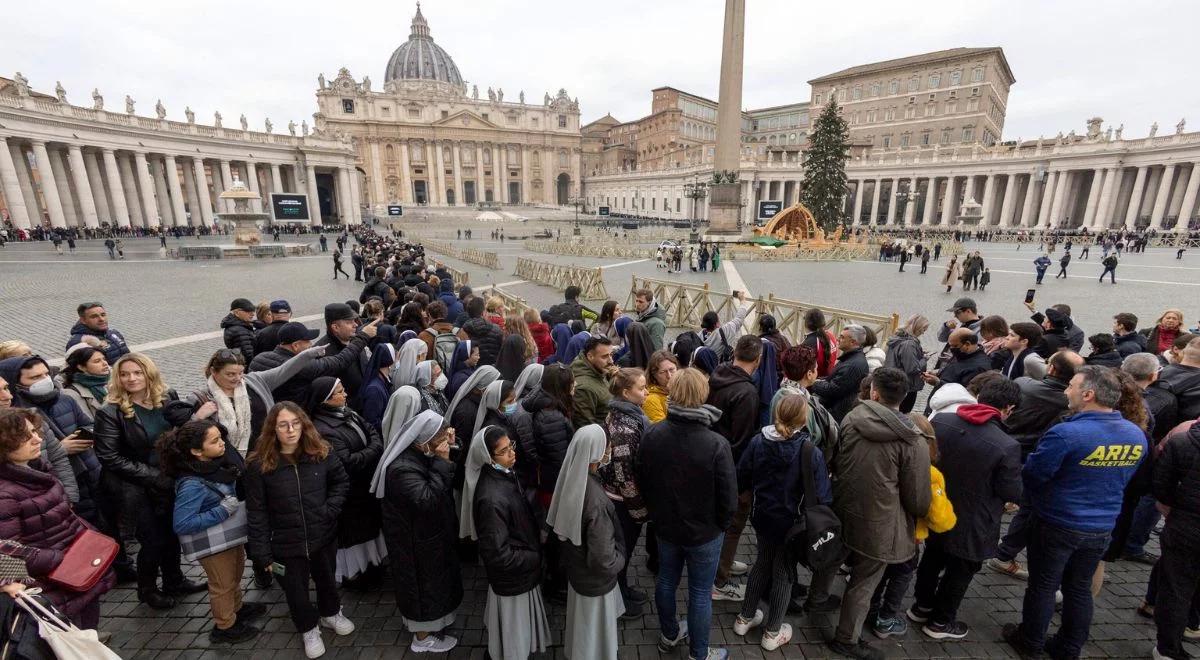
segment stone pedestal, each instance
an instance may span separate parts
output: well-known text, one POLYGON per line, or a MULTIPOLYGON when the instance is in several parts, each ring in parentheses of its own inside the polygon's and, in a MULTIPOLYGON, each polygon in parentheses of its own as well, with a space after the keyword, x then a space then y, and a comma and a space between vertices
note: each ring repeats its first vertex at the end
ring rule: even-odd
POLYGON ((710 202, 709 207, 709 234, 740 234, 739 219, 741 206, 740 189, 740 183, 720 183, 709 185, 710 202))
POLYGON ((261 232, 257 223, 270 218, 267 214, 222 214, 220 219, 224 222, 231 222, 234 226, 233 234, 235 244, 241 246, 252 246, 261 244, 261 232))

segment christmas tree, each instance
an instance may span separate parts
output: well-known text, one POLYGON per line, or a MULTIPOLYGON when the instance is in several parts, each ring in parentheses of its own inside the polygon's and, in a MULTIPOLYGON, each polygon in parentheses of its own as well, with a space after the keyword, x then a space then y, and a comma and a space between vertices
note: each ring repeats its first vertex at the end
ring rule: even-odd
POLYGON ((812 212, 817 223, 828 235, 846 220, 843 216, 844 199, 847 189, 847 179, 845 169, 848 151, 848 124, 842 117, 834 95, 830 94, 829 102, 816 120, 812 132, 809 136, 809 146, 805 153, 802 203, 812 212))

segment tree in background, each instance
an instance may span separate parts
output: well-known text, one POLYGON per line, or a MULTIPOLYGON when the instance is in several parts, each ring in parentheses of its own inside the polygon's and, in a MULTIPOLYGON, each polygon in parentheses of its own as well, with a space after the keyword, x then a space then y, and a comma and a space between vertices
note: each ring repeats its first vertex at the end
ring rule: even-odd
POLYGON ((801 200, 827 235, 833 233, 845 220, 843 215, 844 201, 847 191, 846 162, 848 155, 848 125, 841 115, 835 95, 831 94, 829 101, 815 122, 809 137, 809 146, 805 153, 803 191, 801 200))

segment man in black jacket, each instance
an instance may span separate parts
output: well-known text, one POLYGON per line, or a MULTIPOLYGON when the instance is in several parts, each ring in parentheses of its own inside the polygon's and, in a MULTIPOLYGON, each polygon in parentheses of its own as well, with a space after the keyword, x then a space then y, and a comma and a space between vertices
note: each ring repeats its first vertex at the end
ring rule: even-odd
POLYGON ((571 285, 566 288, 564 296, 564 302, 552 306, 548 311, 552 326, 561 323, 568 323, 572 320, 579 320, 587 322, 594 321, 598 316, 595 311, 581 304, 578 300, 581 290, 579 286, 571 285))
MULTIPOLYGON (((275 401, 291 401, 303 406, 308 401, 310 385, 313 379, 324 376, 338 376, 351 367, 358 368, 360 354, 368 339, 376 334, 376 321, 362 327, 340 352, 334 353, 335 348, 326 346, 326 355, 313 361, 301 372, 273 391, 275 401)), ((288 322, 279 332, 279 345, 273 350, 256 356, 248 371, 263 371, 276 367, 293 358, 298 353, 312 346, 320 331, 309 329, 300 322, 288 322)))
POLYGON ((978 374, 991 369, 991 361, 986 352, 980 347, 978 334, 967 328, 958 328, 951 333, 948 339, 948 345, 951 355, 950 361, 936 373, 926 371, 922 376, 923 380, 934 388, 930 396, 946 383, 956 383, 965 386, 978 374))
POLYGON ((1157 643, 1155 656, 1175 659, 1189 657, 1183 650, 1182 643, 1190 609, 1200 578, 1200 424, 1193 424, 1186 433, 1177 434, 1168 439, 1154 469, 1152 481, 1154 494, 1158 501, 1171 509, 1161 539, 1162 556, 1157 566, 1159 571, 1155 618, 1157 629, 1157 643))
POLYGON ((369 277, 359 297, 359 302, 365 304, 372 297, 377 297, 385 304, 385 308, 395 297, 394 292, 385 280, 386 269, 382 266, 376 266, 371 277, 369 277))
POLYGON ((285 300, 276 300, 271 302, 272 322, 257 332, 255 336, 255 343, 254 348, 255 356, 273 350, 279 344, 279 331, 291 320, 292 314, 290 304, 285 300))
MULTIPOLYGON (((1046 375, 1040 382, 1025 376, 1014 381, 1021 390, 1020 400, 1012 414, 1005 420, 1009 433, 1021 446, 1022 460, 1032 452, 1045 431, 1057 423, 1068 412, 1068 402, 1065 391, 1076 370, 1084 366, 1083 358, 1073 351, 1063 350, 1055 353, 1049 358, 1046 375)), ((1014 559, 1028 545, 1032 507, 1023 496, 1020 509, 1012 520, 995 556, 985 563, 991 570, 1026 580, 1029 572, 1014 559)))
POLYGON ((1124 357, 1137 353, 1146 351, 1146 337, 1137 332, 1138 317, 1131 313, 1123 312, 1114 316, 1113 333, 1117 351, 1124 357))
POLYGON ((1035 353, 1035 348, 1040 341, 1044 331, 1038 324, 1030 322, 1018 322, 1010 325, 1005 347, 1010 352, 1011 356, 1001 371, 1005 377, 1014 380, 1024 375, 1024 367, 1026 358, 1035 353))
POLYGON ((1169 389, 1175 396, 1178 407, 1178 419, 1183 421, 1197 419, 1200 415, 1200 338, 1193 338, 1180 353, 1180 363, 1166 366, 1160 374, 1158 386, 1169 389))
POLYGON ((225 318, 221 321, 220 326, 223 330, 223 338, 225 346, 230 349, 240 352, 244 360, 244 364, 249 364, 254 357, 255 332, 252 323, 255 317, 255 305, 246 298, 238 298, 232 301, 229 312, 225 318))
POLYGON ((862 326, 851 324, 843 328, 838 335, 838 344, 839 354, 836 366, 828 378, 816 381, 811 388, 812 393, 819 397, 822 404, 839 423, 857 400, 859 385, 869 372, 869 367, 861 347, 866 338, 866 332, 862 326))
MULTIPOLYGON (((724 412, 712 428, 729 442, 735 465, 749 440, 758 431, 759 405, 758 389, 752 378, 762 358, 762 339, 753 335, 743 335, 735 344, 732 361, 719 365, 710 377, 707 404, 724 412)), ((751 508, 752 491, 739 492, 738 509, 726 533, 712 594, 714 600, 726 600, 741 601, 744 597, 744 586, 729 582, 730 575, 743 575, 750 569, 745 563, 734 560, 740 538, 751 508)))
MULTIPOLYGON (((326 332, 315 344, 327 346, 327 355, 338 355, 347 348, 349 342, 355 337, 358 330, 359 315, 347 303, 332 303, 325 306, 324 313, 326 332)), ((337 373, 331 374, 340 378, 350 397, 351 401, 355 401, 362 385, 363 375, 363 365, 356 360, 337 373)))
POLYGON ((958 608, 975 574, 980 570, 983 561, 995 554, 1005 503, 1019 501, 1022 490, 1020 446, 1007 432, 1003 422, 1014 410, 1020 398, 1020 389, 1013 381, 998 378, 984 386, 977 397, 978 403, 960 406, 954 415, 937 415, 932 421, 937 439, 940 468, 945 478, 946 495, 953 505, 957 522, 949 532, 930 534, 917 571, 914 604, 907 615, 914 621, 923 622, 923 633, 935 639, 961 639, 968 634, 968 626, 956 618, 958 608))
POLYGON ((485 302, 482 297, 472 297, 465 307, 469 318, 461 327, 459 334, 459 339, 468 339, 478 344, 480 351, 479 365, 495 365, 503 339, 503 332, 499 326, 483 317, 485 302))

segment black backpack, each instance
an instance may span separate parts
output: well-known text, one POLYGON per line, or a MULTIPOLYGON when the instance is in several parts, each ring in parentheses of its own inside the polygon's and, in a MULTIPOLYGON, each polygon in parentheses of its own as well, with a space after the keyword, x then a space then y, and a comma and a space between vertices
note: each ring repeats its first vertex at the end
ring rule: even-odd
POLYGON ((717 332, 719 333, 720 343, 719 347, 714 351, 717 355, 718 363, 722 363, 731 362, 733 358, 733 348, 727 340, 723 328, 718 327, 717 332))
POLYGON ((786 534, 785 543, 795 560, 815 572, 838 568, 850 553, 845 546, 841 521, 831 508, 819 502, 812 479, 812 458, 815 447, 811 441, 806 441, 802 447, 799 464, 800 478, 804 492, 798 508, 798 520, 786 534))

